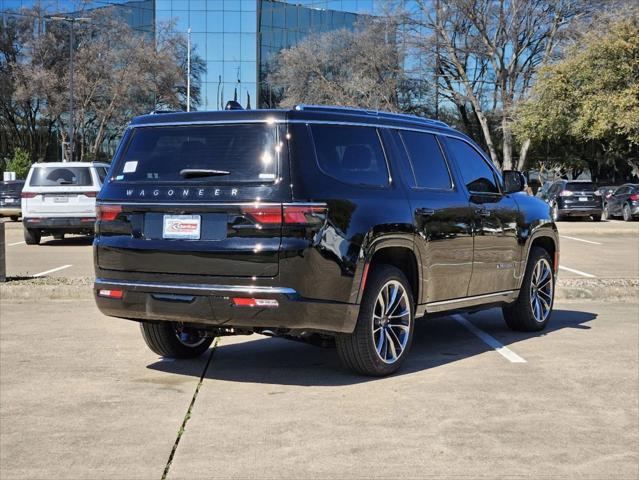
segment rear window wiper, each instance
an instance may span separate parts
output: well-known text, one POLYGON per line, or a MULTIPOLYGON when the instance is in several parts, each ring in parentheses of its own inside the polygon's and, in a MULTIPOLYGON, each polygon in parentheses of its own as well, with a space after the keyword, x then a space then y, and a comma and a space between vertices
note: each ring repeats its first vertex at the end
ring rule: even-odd
POLYGON ((224 170, 204 169, 183 169, 180 171, 180 175, 185 178, 205 177, 214 176, 221 176, 230 175, 232 172, 224 170))

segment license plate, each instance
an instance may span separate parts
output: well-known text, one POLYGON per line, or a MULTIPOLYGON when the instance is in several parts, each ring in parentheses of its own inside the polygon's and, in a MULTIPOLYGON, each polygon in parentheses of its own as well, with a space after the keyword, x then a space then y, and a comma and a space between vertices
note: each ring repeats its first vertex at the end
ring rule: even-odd
POLYGON ((170 239, 189 239, 196 240, 200 239, 201 231, 201 215, 163 215, 163 238, 170 239))
POLYGON ((586 197, 579 197, 578 201, 579 200, 581 202, 587 202, 588 200, 588 198, 586 197))
POLYGON ((65 196, 54 196, 53 199, 54 203, 64 203, 69 201, 69 197, 65 196))
POLYGON ((5 201, 5 203, 14 203, 14 199, 12 198, 6 198, 5 201))

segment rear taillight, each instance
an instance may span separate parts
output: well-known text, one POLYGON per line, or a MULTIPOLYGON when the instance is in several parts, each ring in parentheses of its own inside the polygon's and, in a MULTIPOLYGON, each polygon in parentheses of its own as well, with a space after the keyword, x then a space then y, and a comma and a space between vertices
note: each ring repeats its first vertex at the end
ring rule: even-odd
POLYGON ((100 289, 99 291, 98 289, 98 296, 103 297, 117 299, 122 299, 123 297, 123 290, 122 290, 121 290, 100 289))
POLYGON ((94 198, 96 197, 98 192, 92 191, 88 192, 83 192, 83 195, 87 197, 94 198))
POLYGON ((25 191, 21 192, 21 198, 35 198, 38 194, 39 193, 33 192, 23 192, 25 191))
POLYGON ((119 205, 96 205, 96 219, 103 221, 111 221, 115 220, 122 210, 122 207, 119 205))
POLYGON ((316 205, 306 205, 302 204, 298 205, 292 204, 293 205, 274 206, 270 205, 266 206, 261 206, 257 205, 242 208, 242 212, 256 222, 263 224, 300 224, 309 225, 320 224, 324 222, 327 211, 326 206, 316 205))
POLYGON ((634 201, 638 201, 639 199, 639 194, 633 194, 629 196, 629 200, 634 201))
POLYGON ((565 190, 559 194, 559 196, 564 197, 566 197, 574 195, 573 191, 565 190))

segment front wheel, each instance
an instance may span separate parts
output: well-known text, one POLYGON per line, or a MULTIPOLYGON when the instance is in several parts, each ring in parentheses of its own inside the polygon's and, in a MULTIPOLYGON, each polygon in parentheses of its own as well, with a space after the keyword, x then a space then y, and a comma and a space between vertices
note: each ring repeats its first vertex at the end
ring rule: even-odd
POLYGON ((360 308, 356 326, 353 333, 336 336, 337 349, 343 363, 350 369, 361 374, 373 376, 381 376, 388 375, 398 370, 405 359, 411 347, 414 327, 414 301, 410 285, 402 271, 391 265, 381 265, 374 268, 370 273, 360 308))
POLYGON ((546 327, 552 311, 554 299, 554 288, 555 282, 551 259, 547 251, 539 247, 535 247, 531 250, 526 271, 517 301, 510 305, 503 307, 503 316, 509 328, 518 331, 541 331, 546 327))
POLYGON ((185 329, 182 323, 176 322, 166 322, 162 321, 157 323, 141 322, 140 325, 143 338, 149 348, 158 355, 171 358, 195 358, 203 354, 211 345, 213 338, 200 336, 185 329))
POLYGON ((13 222, 17 222, 19 218, 18 216, 11 216, 10 218, 13 222))

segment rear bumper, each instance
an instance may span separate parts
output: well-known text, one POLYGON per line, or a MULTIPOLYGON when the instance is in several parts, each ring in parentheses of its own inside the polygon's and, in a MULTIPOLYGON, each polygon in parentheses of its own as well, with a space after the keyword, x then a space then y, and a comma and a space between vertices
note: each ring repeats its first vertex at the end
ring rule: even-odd
POLYGON ((349 333, 353 331, 360 305, 335 302, 319 301, 300 297, 294 289, 283 287, 257 286, 188 284, 165 284, 159 283, 116 280, 97 278, 94 285, 94 294, 98 308, 106 315, 140 321, 145 320, 177 321, 217 326, 255 328, 281 328, 286 329, 349 333), (235 306, 231 299, 236 297, 277 300, 278 307, 253 307, 235 306), (111 298, 98 295, 98 290, 120 290, 124 292, 121 299, 111 298))
POLYGON ((94 232, 95 218, 96 217, 86 216, 84 217, 35 217, 23 218, 23 224, 26 228, 60 232, 94 232))
POLYGON ((20 206, 0 206, 0 216, 20 216, 21 212, 21 210, 20 206))
POLYGON ((602 215, 602 206, 594 207, 581 207, 577 206, 571 207, 558 208, 559 213, 563 216, 579 216, 602 215))

